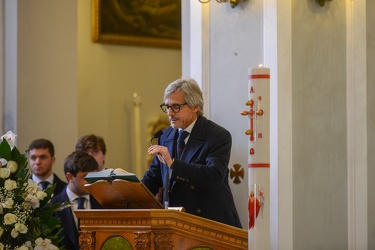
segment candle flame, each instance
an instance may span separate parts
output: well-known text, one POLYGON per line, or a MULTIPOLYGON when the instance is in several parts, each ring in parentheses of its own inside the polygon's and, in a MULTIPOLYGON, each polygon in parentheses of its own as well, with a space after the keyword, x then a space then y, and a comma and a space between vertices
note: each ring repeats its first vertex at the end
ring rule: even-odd
POLYGON ((260 64, 259 66, 260 68, 263 67, 263 64, 260 64))

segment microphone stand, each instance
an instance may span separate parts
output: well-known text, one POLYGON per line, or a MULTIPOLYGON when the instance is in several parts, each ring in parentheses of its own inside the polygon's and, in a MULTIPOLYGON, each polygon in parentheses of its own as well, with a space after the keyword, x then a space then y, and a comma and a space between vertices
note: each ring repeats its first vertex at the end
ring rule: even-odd
MULTIPOLYGON (((169 205, 169 187, 170 177, 169 172, 169 168, 167 165, 165 176, 164 190, 163 194, 164 206, 165 209, 168 209, 169 205)), ((154 145, 152 143, 152 141, 153 139, 158 138, 163 134, 162 130, 157 131, 150 140, 150 146, 154 145)), ((166 164, 166 162, 163 156, 159 154, 156 155, 159 157, 161 157, 163 165, 164 164, 166 164)))
POLYGON ((170 180, 169 171, 169 167, 166 168, 165 185, 164 184, 165 188, 165 191, 163 196, 165 196, 164 199, 164 208, 167 209, 168 209, 169 205, 169 184, 170 180))

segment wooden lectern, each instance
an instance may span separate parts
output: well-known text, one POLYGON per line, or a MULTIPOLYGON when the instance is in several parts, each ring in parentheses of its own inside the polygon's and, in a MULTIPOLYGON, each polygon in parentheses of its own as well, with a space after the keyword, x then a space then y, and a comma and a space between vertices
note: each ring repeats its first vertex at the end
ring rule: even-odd
POLYGON ((248 249, 248 231, 234 227, 179 211, 166 209, 97 209, 95 210, 75 210, 76 216, 80 219, 81 231, 79 238, 79 243, 82 250, 120 249, 153 250, 190 250, 194 249, 217 250, 223 250, 248 249), (112 241, 118 241, 119 238, 125 241, 127 248, 104 247, 112 241))
POLYGON ((155 197, 142 182, 138 181, 138 182, 127 181, 119 179, 113 181, 101 180, 97 181, 91 184, 85 184, 86 188, 104 208, 119 208, 136 209, 149 208, 147 209, 156 208, 163 208, 162 204, 158 201, 155 197))
POLYGON ((245 230, 173 209, 162 209, 161 205, 141 182, 129 182, 122 180, 116 180, 112 182, 100 181, 85 185, 89 192, 106 208, 116 208, 114 209, 74 210, 75 214, 80 220, 81 230, 79 240, 81 250, 110 250, 114 249, 129 250, 223 250, 248 249, 248 232, 245 230), (129 209, 118 209, 125 207, 129 209))

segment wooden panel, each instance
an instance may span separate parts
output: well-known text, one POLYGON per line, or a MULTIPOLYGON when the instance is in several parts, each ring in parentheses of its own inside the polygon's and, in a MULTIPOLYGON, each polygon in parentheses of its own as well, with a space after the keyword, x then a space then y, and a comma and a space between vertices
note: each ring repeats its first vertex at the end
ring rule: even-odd
POLYGON ((142 209, 159 208, 163 208, 162 204, 160 204, 153 194, 152 194, 142 182, 135 182, 118 179, 116 179, 110 182, 106 180, 100 180, 95 182, 91 184, 86 184, 85 187, 95 198, 104 208, 117 209, 123 209, 127 208, 132 209, 142 209))
POLYGON ((81 249, 99 250, 106 240, 114 236, 123 236, 133 247, 133 249, 171 249, 179 250, 190 249, 194 247, 208 247, 216 250, 239 249, 248 249, 248 231, 227 225, 179 211, 160 209, 146 209, 134 210, 113 209, 109 210, 86 210, 74 211, 80 220, 82 231, 80 237, 80 241, 81 249))

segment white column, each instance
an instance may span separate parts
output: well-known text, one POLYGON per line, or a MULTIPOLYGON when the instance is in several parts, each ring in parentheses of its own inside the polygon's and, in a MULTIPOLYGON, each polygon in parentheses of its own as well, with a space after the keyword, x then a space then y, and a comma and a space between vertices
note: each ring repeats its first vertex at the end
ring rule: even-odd
POLYGON ((270 249, 293 249, 293 235, 292 176, 292 127, 289 125, 292 124, 292 57, 291 0, 264 0, 264 64, 271 68, 270 91, 270 98, 271 102, 270 107, 270 166, 270 201, 271 205, 270 218, 270 239, 271 245, 270 249))
POLYGON ((4 87, 3 96, 4 100, 3 103, 4 105, 2 117, 4 120, 2 123, 4 132, 5 131, 11 130, 17 133, 17 74, 17 40, 18 22, 17 24, 18 12, 17 10, 18 6, 18 1, 14 0, 4 0, 4 19, 2 19, 4 22, 4 42, 3 46, 4 50, 4 80, 4 87))
POLYGON ((183 77, 187 77, 195 79, 202 89, 204 101, 205 101, 204 110, 205 116, 209 118, 209 71, 209 8, 210 4, 203 4, 198 1, 182 1, 182 71, 183 77))
MULTIPOLYGON (((5 50, 4 45, 4 34, 5 30, 4 15, 4 0, 0 0, 0 76, 4 76, 4 54, 5 50)), ((4 107, 3 102, 4 104, 4 77, 2 77, 0 79, 0 132, 4 131, 3 125, 4 107)))
POLYGON ((366 54, 366 0, 361 0, 355 1, 351 0, 347 0, 347 90, 347 164, 348 182, 347 189, 348 211, 348 249, 368 249, 367 203, 367 106, 367 96, 366 91, 367 87, 366 54))

